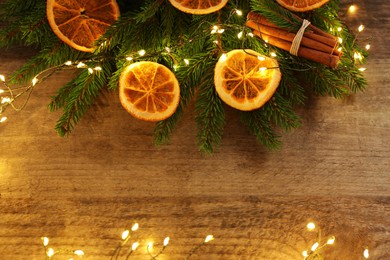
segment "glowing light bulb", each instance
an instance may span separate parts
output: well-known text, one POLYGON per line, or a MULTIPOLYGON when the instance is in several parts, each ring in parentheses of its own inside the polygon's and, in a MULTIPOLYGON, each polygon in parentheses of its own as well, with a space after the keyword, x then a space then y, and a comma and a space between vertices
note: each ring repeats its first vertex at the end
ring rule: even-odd
POLYGON ((268 69, 265 67, 260 67, 259 70, 261 72, 263 72, 268 69))
POLYGON ((72 61, 68 61, 64 63, 64 64, 68 66, 72 65, 72 61))
POLYGON ((41 238, 43 242, 43 245, 46 247, 49 243, 49 238, 47 237, 43 237, 41 238))
POLYGON ((3 97, 1 101, 1 104, 10 103, 11 101, 12 100, 8 97, 3 97))
POLYGON ((218 44, 218 40, 214 40, 213 43, 218 44))
POLYGON ((327 240, 327 244, 330 245, 334 244, 335 240, 335 237, 333 236, 331 237, 327 240))
POLYGON ((150 252, 153 248, 153 242, 149 242, 147 245, 147 248, 150 252))
POLYGON ((340 53, 342 51, 342 47, 340 47, 337 49, 340 53))
POLYGON ((138 248, 139 244, 139 242, 136 242, 132 244, 132 251, 134 251, 138 248))
POLYGON ((348 9, 349 12, 351 13, 355 13, 357 8, 356 7, 355 5, 351 5, 348 9))
POLYGON ((187 65, 189 65, 189 60, 188 59, 184 59, 184 63, 187 65))
POLYGON ((214 240, 214 239, 213 235, 210 235, 206 236, 206 237, 204 241, 206 243, 210 242, 210 241, 214 240))
POLYGON ((309 256, 308 255, 307 251, 303 251, 302 254, 305 258, 309 256))
POLYGON ((93 69, 97 71, 102 71, 102 67, 98 66, 97 66, 93 69))
POLYGON ((75 255, 80 256, 84 256, 84 252, 81 250, 75 250, 74 253, 75 255))
POLYGON ((128 61, 132 61, 133 59, 133 58, 129 56, 125 58, 127 59, 126 60, 128 61))
POLYGON ((83 62, 79 62, 76 66, 78 68, 83 68, 87 66, 83 63, 83 62))
POLYGON ((242 31, 238 33, 237 36, 239 39, 242 38, 243 32, 242 31))
POLYGON ((365 26, 361 24, 358 28, 358 31, 361 32, 363 31, 365 27, 363 27, 365 26))
POLYGON ((4 93, 4 90, 2 89, 0 89, 0 94, 4 93))
POLYGON ((362 60, 363 59, 363 55, 362 57, 361 53, 357 52, 354 52, 354 59, 362 60))
POLYGON ((131 229, 133 232, 137 230, 138 230, 139 226, 138 222, 137 224, 136 222, 132 227, 131 229))
POLYGON ((367 68, 363 67, 358 69, 360 70, 358 71, 362 71, 362 72, 367 70, 367 68))
POLYGON ((225 53, 223 53, 220 58, 219 60, 221 61, 225 61, 227 58, 227 54, 225 53))
POLYGON ((337 29, 338 32, 341 32, 342 30, 341 26, 340 28, 339 26, 337 29))
POLYGON ((313 222, 309 222, 307 225, 307 229, 310 231, 314 230, 316 227, 316 226, 313 222))
POLYGON ((316 243, 312 245, 311 250, 312 251, 314 251, 318 248, 319 244, 317 241, 316 243))
POLYGON ((145 55, 146 53, 146 51, 142 49, 142 51, 141 49, 138 53, 141 57, 145 55))
POLYGON ((170 238, 168 237, 167 236, 164 240, 163 245, 166 246, 170 243, 169 242, 170 238))
POLYGON ((218 26, 215 25, 212 27, 211 34, 213 34, 217 33, 218 29, 219 29, 218 26))
POLYGON ((251 33, 246 34, 251 37, 254 37, 254 35, 255 34, 251 33))
POLYGON ((47 251, 47 253, 46 253, 49 258, 53 256, 55 253, 54 249, 53 248, 49 248, 47 251))
POLYGON ((338 40, 340 44, 343 43, 343 39, 340 37, 338 37, 338 40))
POLYGON ((32 80, 32 86, 35 86, 38 82, 38 80, 35 76, 32 80))
POLYGON ((236 9, 235 11, 238 16, 242 16, 242 14, 243 14, 241 10, 236 9))
POLYGON ((369 258, 369 250, 366 248, 363 253, 364 258, 367 259, 369 258))
POLYGON ((0 123, 2 123, 6 121, 7 119, 7 117, 3 116, 5 117, 1 117, 0 119, 0 123))
POLYGON ((126 231, 123 231, 121 236, 123 241, 124 240, 127 238, 128 238, 129 234, 129 230, 124 230, 126 231))
POLYGON ((266 59, 262 56, 257 56, 257 57, 260 61, 264 61, 266 59))
POLYGON ((217 32, 220 34, 221 34, 226 30, 224 29, 219 29, 217 32))
POLYGON ((277 56, 275 52, 271 52, 270 54, 272 57, 276 57, 277 56))
POLYGON ((165 49, 169 54, 171 51, 172 50, 168 47, 165 47, 165 49))
POLYGON ((93 69, 92 68, 88 68, 88 72, 91 74, 93 74, 93 69))
POLYGON ((368 44, 365 46, 366 50, 369 50, 371 46, 369 45, 371 44, 368 44))
POLYGON ((5 76, 4 75, 0 75, 0 80, 3 82, 5 82, 5 76))

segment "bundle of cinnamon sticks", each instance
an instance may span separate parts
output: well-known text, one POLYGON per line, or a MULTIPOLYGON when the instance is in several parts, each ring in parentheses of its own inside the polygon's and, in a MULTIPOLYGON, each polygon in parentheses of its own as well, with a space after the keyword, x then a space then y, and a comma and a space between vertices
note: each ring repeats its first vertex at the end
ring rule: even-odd
MULTIPOLYGON (((298 56, 320 63, 332 68, 336 68, 341 56, 341 52, 337 50, 338 46, 338 38, 325 32, 318 28, 310 24, 308 28, 303 35, 298 52, 298 56)), ((290 51, 293 40, 296 34, 285 29, 279 27, 272 23, 264 17, 254 12, 250 12, 247 17, 246 25, 253 30, 253 34, 261 38, 268 43, 272 45, 287 51, 290 51)))

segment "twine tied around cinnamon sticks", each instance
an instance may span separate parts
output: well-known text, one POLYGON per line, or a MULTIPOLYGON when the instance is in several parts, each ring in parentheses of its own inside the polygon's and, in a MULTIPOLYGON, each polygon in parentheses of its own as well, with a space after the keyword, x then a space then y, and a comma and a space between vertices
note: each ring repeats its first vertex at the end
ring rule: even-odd
POLYGON ((327 33, 314 26, 309 22, 298 17, 302 22, 302 28, 296 33, 290 32, 287 30, 279 27, 268 20, 265 17, 253 12, 250 12, 247 17, 246 25, 253 30, 253 34, 274 46, 290 52, 293 55, 305 58, 325 65, 331 68, 336 68, 339 62, 341 56, 341 52, 337 50, 338 46, 338 39, 334 36, 327 33))

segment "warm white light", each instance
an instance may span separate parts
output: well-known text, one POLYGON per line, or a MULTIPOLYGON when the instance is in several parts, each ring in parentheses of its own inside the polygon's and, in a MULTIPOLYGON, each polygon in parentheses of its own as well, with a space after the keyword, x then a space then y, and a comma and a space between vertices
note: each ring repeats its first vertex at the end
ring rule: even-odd
POLYGON ((210 241, 214 240, 214 239, 213 235, 210 235, 206 236, 206 237, 204 241, 206 243, 210 242, 210 241))
POLYGON ((348 9, 348 10, 350 13, 354 13, 356 10, 357 9, 355 5, 351 5, 348 9))
POLYGON ((260 61, 264 61, 266 59, 262 56, 257 56, 257 57, 260 61))
POLYGON ((189 60, 188 59, 184 59, 184 63, 187 65, 189 65, 189 60))
POLYGON ((215 25, 215 27, 214 25, 211 31, 211 34, 213 34, 217 33, 218 29, 219 29, 218 26, 215 25))
POLYGON ((342 47, 340 47, 337 49, 340 53, 342 51, 342 47))
POLYGON ((2 123, 6 121, 7 119, 7 117, 3 116, 5 117, 1 117, 0 119, 0 123, 2 123))
POLYGON ((242 16, 242 14, 243 14, 241 10, 236 9, 236 13, 238 16, 242 16))
POLYGON ((354 52, 354 59, 362 60, 363 59, 363 55, 362 57, 361 53, 357 52, 354 52))
POLYGON ((271 52, 270 54, 272 57, 276 57, 277 56, 275 52, 271 52))
POLYGON ((365 27, 363 27, 365 26, 361 24, 358 28, 358 31, 361 32, 363 31, 365 27))
POLYGON ((220 34, 221 34, 226 30, 224 29, 219 29, 217 32, 220 34))
POLYGON ((363 67, 358 69, 360 70, 358 71, 362 71, 362 72, 367 70, 367 68, 363 67))
POLYGON ((121 236, 123 241, 124 240, 129 236, 129 230, 124 230, 126 231, 123 231, 121 236))
POLYGON ((367 259, 369 258, 369 250, 367 249, 365 249, 363 253, 364 258, 367 259))
POLYGON ((5 76, 4 75, 0 75, 0 80, 3 82, 5 82, 5 76))
POLYGON ((225 61, 227 58, 227 54, 225 53, 223 53, 220 58, 219 60, 221 61, 225 61))
POLYGON ((153 249, 153 242, 149 242, 147 245, 147 248, 149 251, 153 249))
POLYGON ((254 34, 252 33, 248 33, 248 36, 253 37, 254 37, 254 34))
POLYGON ((335 240, 335 237, 333 236, 331 237, 327 240, 327 244, 330 245, 334 244, 335 240))
POLYGON ((49 248, 47 251, 47 253, 46 253, 49 258, 53 256, 55 253, 53 248, 49 248))
POLYGON ((167 236, 164 240, 163 245, 166 246, 168 245, 170 238, 168 237, 167 236))
POLYGON ((4 93, 4 90, 2 89, 0 89, 0 94, 4 93))
POLYGON ((32 81, 32 86, 35 86, 37 84, 38 80, 35 76, 32 81))
POLYGON ((340 44, 344 41, 343 40, 341 37, 338 37, 338 40, 340 44))
POLYGON ((64 64, 68 66, 72 65, 72 61, 68 61, 64 63, 64 64))
POLYGON ((213 43, 218 44, 218 40, 214 40, 213 43))
POLYGON ((341 29, 343 28, 339 27, 338 26, 337 31, 341 32, 343 30, 341 29))
POLYGON ((371 46, 369 45, 371 44, 368 44, 365 46, 366 50, 369 50, 371 46))
POLYGON ((169 54, 171 51, 172 50, 168 47, 165 47, 165 49, 169 54))
POLYGON ((102 67, 98 66, 93 69, 97 71, 102 71, 102 67))
POLYGON ((92 68, 88 68, 88 72, 91 74, 93 74, 93 69, 92 68))
POLYGON ((314 251, 318 248, 319 244, 317 241, 316 243, 312 245, 311 250, 312 251, 314 251))
POLYGON ((137 230, 138 230, 139 226, 138 222, 137 224, 136 222, 132 227, 131 229, 133 232, 137 230))
POLYGON ((8 97, 3 97, 1 101, 1 104, 10 103, 11 101, 12 100, 8 97))
POLYGON ((84 254, 85 253, 81 250, 76 250, 75 249, 74 254, 78 256, 83 256, 84 254))
POLYGON ((134 251, 138 248, 139 244, 139 242, 136 242, 132 244, 132 251, 134 251))
POLYGON ((46 247, 49 243, 49 238, 47 237, 43 237, 41 238, 43 242, 43 245, 46 247))
POLYGON ((239 39, 242 38, 243 32, 242 31, 238 33, 237 36, 239 39))
POLYGON ((261 72, 263 72, 268 69, 265 67, 260 67, 259 70, 261 72))
POLYGON ((309 222, 307 225, 307 229, 310 231, 315 229, 316 225, 312 222, 309 222))
POLYGON ((83 68, 87 66, 83 63, 83 62, 79 62, 76 67, 79 68, 83 68))
POLYGON ((303 251, 302 254, 304 257, 308 257, 308 255, 307 251, 303 251))
POLYGON ((128 61, 132 61, 133 59, 133 58, 129 56, 130 57, 126 57, 127 62, 128 61))
POLYGON ((141 49, 138 53, 141 57, 145 55, 146 53, 146 51, 142 49, 142 51, 141 49))

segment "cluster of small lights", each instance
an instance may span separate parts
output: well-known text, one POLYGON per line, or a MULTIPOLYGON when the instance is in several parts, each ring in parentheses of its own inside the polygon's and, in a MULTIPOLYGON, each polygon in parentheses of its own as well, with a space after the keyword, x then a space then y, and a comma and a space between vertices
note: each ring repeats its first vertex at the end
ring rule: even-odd
MULTIPOLYGON (((313 231, 317 230, 317 235, 318 241, 313 244, 312 245, 310 249, 311 250, 306 250, 302 252, 302 254, 304 258, 304 260, 310 260, 319 259, 317 258, 323 259, 321 256, 321 250, 327 246, 329 245, 333 245, 334 244, 336 239, 335 236, 330 236, 327 240, 326 242, 321 245, 319 241, 323 240, 322 239, 321 236, 321 232, 320 228, 316 226, 314 222, 309 222, 306 226, 307 230, 309 231, 313 231)), ((368 248, 365 248, 363 252, 363 257, 366 259, 370 258, 369 257, 369 252, 368 248)))
MULTIPOLYGON (((52 247, 48 248, 49 242, 49 238, 47 237, 42 237, 42 242, 45 250, 46 256, 47 259, 51 259, 54 255, 59 254, 74 255, 79 257, 83 257, 84 255, 84 251, 77 249, 78 250, 74 250, 60 249, 56 250, 53 248, 52 247)), ((74 258, 69 258, 72 259, 74 258)))

